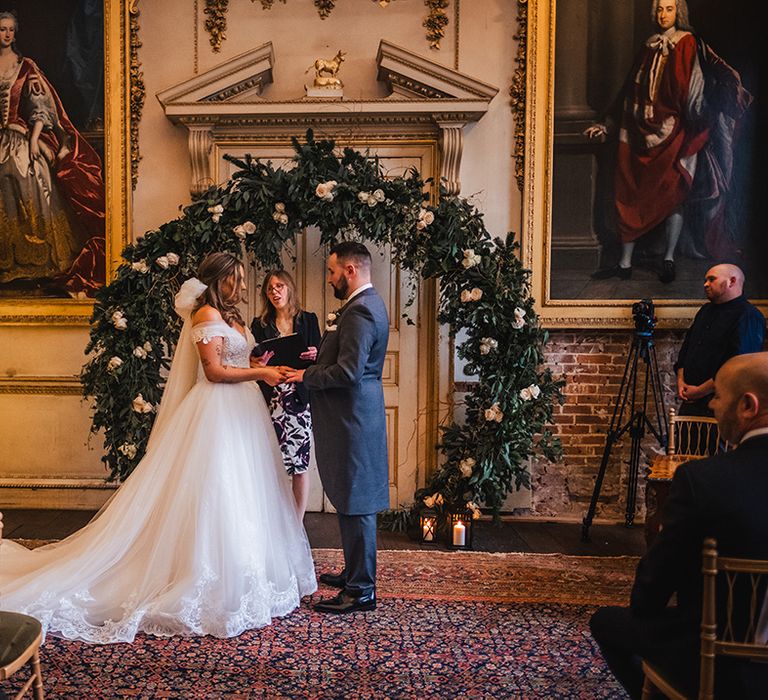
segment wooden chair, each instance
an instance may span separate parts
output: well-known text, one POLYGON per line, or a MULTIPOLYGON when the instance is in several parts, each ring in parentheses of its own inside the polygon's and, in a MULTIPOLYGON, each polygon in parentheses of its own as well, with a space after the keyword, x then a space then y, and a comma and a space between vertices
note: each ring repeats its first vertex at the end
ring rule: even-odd
MULTIPOLYGON (((39 656, 39 648, 42 641, 42 627, 39 621, 32 617, 17 613, 0 611, 0 682, 4 682, 28 663, 32 674, 24 683, 18 693, 14 696, 14 700, 20 700, 31 687, 35 700, 44 700, 44 696, 39 656)), ((0 543, 2 539, 3 523, 0 511, 0 543)))
MULTIPOLYGON (((713 700, 715 684, 715 660, 717 655, 768 663, 768 630, 760 628, 760 623, 766 625, 766 615, 762 609, 768 602, 766 598, 766 585, 768 581, 768 560, 758 560, 718 557, 716 540, 709 538, 704 541, 702 555, 703 592, 700 653, 701 659, 698 700, 713 700), (726 602, 725 619, 721 621, 719 635, 716 605, 717 578, 719 573, 723 574, 721 583, 724 587, 726 602), (744 619, 735 620, 737 615, 743 615, 744 619)), ((642 696, 643 700, 650 700, 658 690, 672 700, 692 700, 664 678, 660 671, 644 659, 642 665, 645 676, 642 696)))
POLYGON ((646 484, 646 516, 645 539, 649 548, 660 530, 661 514, 671 481, 678 466, 695 459, 702 459, 732 448, 730 444, 720 439, 719 427, 715 418, 703 416, 678 416, 674 408, 669 408, 669 430, 666 454, 654 457, 651 461, 646 484))

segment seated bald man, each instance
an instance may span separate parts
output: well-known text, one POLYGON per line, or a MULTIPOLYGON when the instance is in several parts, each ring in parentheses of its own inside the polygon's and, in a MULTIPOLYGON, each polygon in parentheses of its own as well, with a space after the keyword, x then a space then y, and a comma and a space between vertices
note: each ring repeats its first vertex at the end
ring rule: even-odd
POLYGON ((746 298, 743 293, 745 275, 738 266, 730 264, 718 264, 709 269, 705 275, 704 290, 709 302, 698 311, 686 335, 674 367, 677 380, 677 396, 682 402, 679 411, 679 415, 712 416, 709 406, 713 391, 713 382, 715 374, 729 358, 742 354, 759 352, 763 349, 765 330, 765 318, 746 298))
MULTIPOLYGON (((662 515, 662 528, 658 537, 638 565, 629 607, 601 607, 590 620, 590 628, 610 669, 633 698, 640 698, 643 678, 639 659, 644 658, 665 671, 689 697, 696 697, 698 685, 700 630, 702 596, 701 551, 704 538, 715 537, 722 556, 768 559, 768 508, 765 501, 768 490, 768 352, 736 356, 726 362, 716 374, 711 405, 724 439, 739 446, 731 451, 683 464, 676 470, 662 515), (676 593, 676 604, 670 605, 672 595, 676 593)), ((729 659, 716 660, 716 698, 765 698, 768 687, 768 665, 729 659)), ((718 619, 722 619, 722 601, 718 599, 718 619)))

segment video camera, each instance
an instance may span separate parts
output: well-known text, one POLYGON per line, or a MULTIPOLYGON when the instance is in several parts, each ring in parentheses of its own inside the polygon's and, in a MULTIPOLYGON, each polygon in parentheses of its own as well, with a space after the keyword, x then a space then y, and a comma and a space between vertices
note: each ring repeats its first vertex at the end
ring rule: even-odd
POLYGON ((635 327, 635 333, 639 335, 646 335, 650 336, 652 334, 656 324, 655 310, 653 301, 650 299, 644 299, 637 302, 632 305, 632 311, 635 327))

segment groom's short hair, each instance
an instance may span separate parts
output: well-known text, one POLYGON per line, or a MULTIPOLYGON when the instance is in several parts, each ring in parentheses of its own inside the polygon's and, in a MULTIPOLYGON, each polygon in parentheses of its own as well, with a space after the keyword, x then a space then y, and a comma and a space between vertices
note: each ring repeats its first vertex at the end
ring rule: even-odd
POLYGON ((343 262, 352 262, 358 266, 370 269, 372 261, 370 253, 365 245, 356 241, 343 241, 334 245, 330 251, 331 255, 335 254, 338 261, 343 262))

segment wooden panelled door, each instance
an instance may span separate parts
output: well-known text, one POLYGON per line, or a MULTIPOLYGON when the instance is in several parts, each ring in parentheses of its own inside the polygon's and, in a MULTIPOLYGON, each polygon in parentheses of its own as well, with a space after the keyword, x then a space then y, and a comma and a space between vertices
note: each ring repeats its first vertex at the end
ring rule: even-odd
MULTIPOLYGON (((372 282, 387 306, 390 319, 390 338, 383 373, 388 433, 390 508, 412 502, 414 491, 425 482, 425 467, 434 461, 436 388, 433 379, 437 357, 432 341, 434 337, 434 305, 422 289, 411 307, 406 308, 410 288, 404 274, 393 264, 386 249, 376 250, 369 245, 373 259, 372 282), (406 313, 415 324, 410 325, 402 315, 406 313)), ((285 250, 282 264, 294 275, 303 308, 318 314, 322 333, 326 315, 340 306, 326 280, 326 248, 319 245, 319 230, 310 227, 299 237, 295 250, 285 250)), ((386 173, 394 176, 403 174, 411 167, 416 167, 424 179, 432 176, 436 162, 436 145, 432 142, 387 143, 383 144, 351 144, 356 148, 378 154, 386 173)), ((290 167, 291 149, 287 146, 241 142, 231 144, 219 143, 218 180, 225 181, 235 168, 219 156, 225 153, 241 156, 248 152, 254 157, 290 167)), ((308 511, 333 511, 324 495, 313 453, 310 474, 311 487, 308 511)), ((248 320, 260 311, 259 292, 264 272, 250 270, 248 320)))

